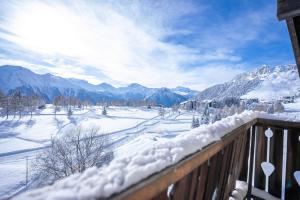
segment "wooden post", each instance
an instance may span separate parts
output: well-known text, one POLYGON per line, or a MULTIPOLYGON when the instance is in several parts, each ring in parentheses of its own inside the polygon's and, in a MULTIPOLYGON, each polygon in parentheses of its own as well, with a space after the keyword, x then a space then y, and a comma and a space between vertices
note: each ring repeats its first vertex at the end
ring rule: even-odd
POLYGON ((249 170, 248 168, 249 172, 248 186, 247 199, 247 200, 251 200, 251 194, 252 184, 253 170, 254 154, 254 150, 255 146, 254 148, 255 140, 255 131, 256 127, 254 126, 252 126, 251 135, 251 144, 250 157, 249 170))

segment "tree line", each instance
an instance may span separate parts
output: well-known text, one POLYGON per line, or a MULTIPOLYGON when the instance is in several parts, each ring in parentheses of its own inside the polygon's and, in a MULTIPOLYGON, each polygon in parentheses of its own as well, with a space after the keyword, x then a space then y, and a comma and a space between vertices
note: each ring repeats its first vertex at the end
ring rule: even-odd
POLYGON ((34 94, 32 95, 22 95, 21 91, 16 91, 10 94, 6 95, 1 91, 0 92, 0 104, 1 114, 2 116, 6 116, 7 119, 9 115, 13 115, 14 117, 18 116, 21 118, 23 114, 28 114, 29 112, 31 116, 36 109, 45 104, 44 100, 40 97, 39 96, 34 94))

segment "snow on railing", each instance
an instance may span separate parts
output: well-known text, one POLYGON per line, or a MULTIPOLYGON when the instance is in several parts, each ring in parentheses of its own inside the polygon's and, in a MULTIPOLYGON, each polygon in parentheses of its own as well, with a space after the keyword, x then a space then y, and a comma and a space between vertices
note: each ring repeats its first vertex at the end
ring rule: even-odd
POLYGON ((203 125, 188 132, 166 141, 158 141, 142 151, 122 158, 115 158, 110 164, 99 169, 93 167, 80 174, 75 174, 56 182, 52 185, 26 192, 15 198, 16 199, 84 199, 105 198, 120 192, 129 187, 137 183, 155 173, 177 163, 185 157, 198 151, 209 144, 220 139, 223 136, 244 124, 251 121, 256 118, 261 117, 273 119, 291 120, 283 116, 271 115, 263 113, 250 111, 246 111, 240 114, 237 114, 208 125, 203 125))

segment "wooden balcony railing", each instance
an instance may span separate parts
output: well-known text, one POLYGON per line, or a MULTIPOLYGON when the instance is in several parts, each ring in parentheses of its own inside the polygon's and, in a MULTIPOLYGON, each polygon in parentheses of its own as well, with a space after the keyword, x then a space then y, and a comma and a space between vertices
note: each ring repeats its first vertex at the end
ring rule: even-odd
POLYGON ((160 200, 165 200, 170 199, 175 200, 228 199, 235 187, 236 180, 248 181, 248 193, 247 198, 251 197, 251 186, 267 191, 275 197, 289 199, 300 199, 300 187, 296 181, 294 173, 300 170, 300 123, 257 118, 241 126, 225 136, 221 140, 211 144, 200 151, 182 160, 178 163, 150 177, 118 194, 111 197, 108 199, 122 199, 139 200, 143 199, 160 200), (263 161, 269 167, 273 164, 274 170, 268 179, 263 171, 261 164, 263 161))

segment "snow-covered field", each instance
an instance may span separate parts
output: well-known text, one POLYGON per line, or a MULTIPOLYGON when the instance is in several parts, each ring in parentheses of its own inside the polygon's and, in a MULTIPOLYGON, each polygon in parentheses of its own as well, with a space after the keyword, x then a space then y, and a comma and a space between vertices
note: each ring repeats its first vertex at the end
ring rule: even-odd
POLYGON ((74 110, 73 115, 68 118, 66 110, 60 110, 55 117, 52 105, 47 105, 46 109, 34 114, 32 118, 29 116, 23 116, 22 118, 10 116, 9 119, 0 117, 0 199, 4 199, 16 193, 24 188, 26 183, 26 158, 28 158, 29 168, 29 185, 33 180, 30 179, 32 173, 31 164, 38 152, 49 145, 50 137, 58 137, 70 128, 77 126, 99 128, 99 134, 109 134, 111 142, 113 145, 115 157, 119 157, 131 153, 135 152, 152 144, 153 141, 171 138, 184 133, 191 129, 191 121, 194 113, 190 112, 174 113, 167 111, 164 118, 159 117, 157 109, 136 108, 124 107, 109 107, 107 110, 108 116, 101 115, 102 109, 98 107, 91 107, 86 109, 74 110))
MULTIPOLYGON (((29 186, 33 181, 33 170, 30 164, 35 158, 37 154, 49 145, 50 137, 58 137, 68 130, 75 126, 100 128, 99 134, 105 134, 109 135, 111 146, 114 150, 114 158, 122 159, 122 157, 134 156, 138 152, 142 152, 156 145, 158 141, 168 145, 174 137, 183 137, 190 134, 191 127, 191 123, 193 116, 200 117, 198 113, 183 111, 174 113, 168 110, 164 118, 158 117, 158 110, 154 109, 123 107, 109 107, 107 110, 108 116, 102 116, 102 109, 98 107, 90 107, 86 109, 74 110, 74 114, 70 117, 67 116, 66 110, 61 110, 55 117, 52 105, 47 105, 46 109, 34 114, 33 117, 27 116, 13 118, 11 115, 8 119, 0 117, 0 199, 5 199, 25 189, 26 181, 26 159, 28 159, 29 186)), ((300 99, 296 99, 296 103, 284 105, 286 112, 279 115, 281 116, 288 116, 292 119, 300 120, 300 99)))

